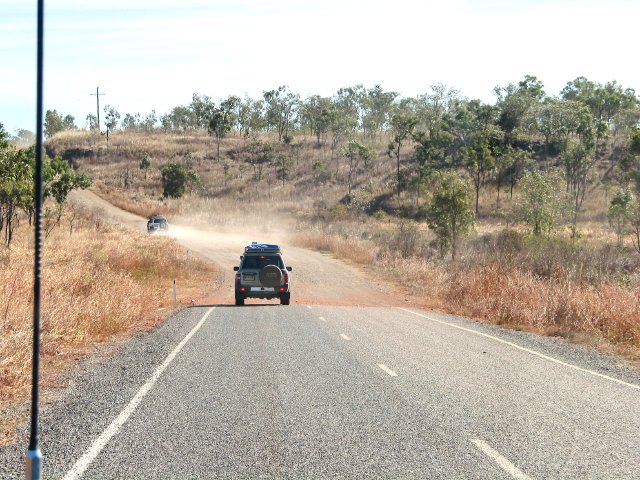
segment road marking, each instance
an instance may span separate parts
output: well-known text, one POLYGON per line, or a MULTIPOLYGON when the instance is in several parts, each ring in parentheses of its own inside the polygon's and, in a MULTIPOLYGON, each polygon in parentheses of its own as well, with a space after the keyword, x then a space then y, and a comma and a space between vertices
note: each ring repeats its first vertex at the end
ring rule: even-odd
POLYGON ((322 321, 325 322, 327 321, 324 317, 320 316, 321 317, 317 317, 322 321))
POLYGON ((211 307, 203 316, 199 322, 174 349, 152 375, 129 403, 93 443, 80 459, 78 459, 71 469, 63 478, 63 480, 75 480, 80 478, 89 466, 114 435, 116 435, 140 403, 144 397, 152 388, 164 371, 190 339, 201 327, 215 307, 211 307))
POLYGON ((516 344, 488 334, 440 320, 400 307, 397 308, 404 311, 426 319, 477 335, 485 337, 507 345, 549 361, 570 368, 598 377, 629 387, 640 390, 640 385, 630 383, 590 370, 568 363, 562 361, 516 344))
POLYGON ((351 341, 352 339, 346 335, 341 333, 340 335, 342 339, 344 339, 346 341, 351 341))
POLYGON ((397 377, 398 376, 397 373, 387 367, 386 365, 382 364, 378 364, 378 367, 382 369, 384 371, 389 375, 393 377, 397 377))
POLYGON ((471 441, 474 445, 495 462, 506 472, 514 478, 518 480, 530 480, 530 477, 525 474, 509 461, 485 442, 479 439, 472 439, 471 441))
POLYGON ((312 309, 312 306, 308 305, 307 306, 308 309, 312 309))

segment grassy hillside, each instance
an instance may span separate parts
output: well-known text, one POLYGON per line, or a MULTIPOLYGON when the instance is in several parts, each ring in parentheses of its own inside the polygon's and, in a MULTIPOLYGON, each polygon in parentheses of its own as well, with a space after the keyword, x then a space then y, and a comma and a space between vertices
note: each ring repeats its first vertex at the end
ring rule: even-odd
MULTIPOLYGON (((346 201, 350 166, 344 156, 326 146, 319 147, 313 138, 297 137, 290 145, 278 144, 277 140, 264 134, 259 141, 272 144, 275 151, 292 159, 292 165, 284 180, 276 162, 265 165, 261 176, 256 175, 255 165, 247 163, 252 140, 233 136, 222 140, 219 162, 214 140, 203 132, 193 131, 186 133, 117 133, 111 136, 108 146, 103 138, 84 132, 69 133, 49 140, 49 152, 64 156, 93 178, 95 189, 112 202, 128 210, 145 215, 155 211, 222 228, 251 225, 257 222, 274 222, 298 230, 299 244, 326 251, 392 277, 423 305, 518 328, 575 339, 638 358, 640 350, 640 255, 628 245, 620 249, 606 218, 612 192, 603 186, 590 187, 578 219, 578 236, 565 226, 550 236, 532 236, 528 226, 518 222, 513 210, 520 195, 503 188, 499 201, 497 185, 488 183, 480 190, 480 207, 473 233, 463 240, 457 261, 441 256, 434 236, 421 214, 431 194, 426 186, 421 192, 405 190, 400 197, 394 194, 396 164, 387 154, 385 139, 368 140, 374 151, 373 159, 352 169, 352 196, 346 201), (179 161, 197 172, 203 181, 180 199, 162 198, 161 167, 179 161), (149 155, 153 164, 146 173, 138 167, 144 155, 149 155)), ((409 144, 402 153, 402 168, 411 168, 413 147, 409 144)))

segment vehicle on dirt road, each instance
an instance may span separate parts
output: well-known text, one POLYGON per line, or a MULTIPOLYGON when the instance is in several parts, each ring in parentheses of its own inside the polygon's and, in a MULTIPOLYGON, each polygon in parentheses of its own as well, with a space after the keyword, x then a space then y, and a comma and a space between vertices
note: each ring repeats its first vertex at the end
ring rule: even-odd
POLYGON ((253 243, 245 247, 244 254, 240 256, 240 265, 234 267, 235 274, 235 306, 243 306, 246 298, 270 299, 279 298, 281 305, 290 305, 291 291, 290 286, 292 267, 286 266, 279 245, 253 243))
POLYGON ((168 230, 168 222, 165 216, 157 214, 149 217, 147 224, 147 229, 148 233, 152 233, 167 232, 168 230))

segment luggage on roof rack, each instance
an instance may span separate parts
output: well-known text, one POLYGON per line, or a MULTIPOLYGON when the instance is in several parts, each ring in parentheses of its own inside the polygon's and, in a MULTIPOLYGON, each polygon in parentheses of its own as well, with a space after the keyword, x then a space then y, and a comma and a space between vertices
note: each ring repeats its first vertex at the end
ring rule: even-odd
POLYGON ((256 242, 252 242, 252 244, 245 247, 245 253, 280 253, 280 246, 273 244, 261 244, 256 242))

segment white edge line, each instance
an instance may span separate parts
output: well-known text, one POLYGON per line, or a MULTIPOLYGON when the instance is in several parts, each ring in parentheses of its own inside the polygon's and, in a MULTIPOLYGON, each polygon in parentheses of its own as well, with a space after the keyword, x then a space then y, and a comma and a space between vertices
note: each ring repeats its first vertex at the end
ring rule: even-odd
POLYGON ((485 442, 479 439, 472 439, 471 441, 474 445, 495 462, 506 472, 514 478, 518 480, 530 480, 530 477, 525 474, 509 461, 485 442))
POLYGON ((436 319, 407 309, 400 307, 396 308, 423 318, 461 330, 491 339, 544 359, 567 367, 623 385, 629 387, 640 390, 640 386, 635 384, 630 383, 590 370, 568 363, 562 361, 535 351, 491 335, 441 320, 436 319))
POLYGON ((117 434, 120 429, 135 410, 145 396, 152 388, 164 371, 194 334, 199 330, 215 307, 211 307, 203 316, 198 323, 174 349, 141 388, 129 403, 93 443, 89 449, 80 457, 69 471, 63 478, 63 480, 75 480, 80 478, 92 462, 107 444, 113 436, 117 434))
POLYGON ((341 332, 340 336, 343 340, 347 341, 351 341, 352 339, 348 336, 342 333, 341 332))
POLYGON ((392 370, 385 365, 383 364, 378 364, 378 367, 382 369, 384 371, 389 375, 393 377, 397 377, 398 376, 397 373, 392 370))

